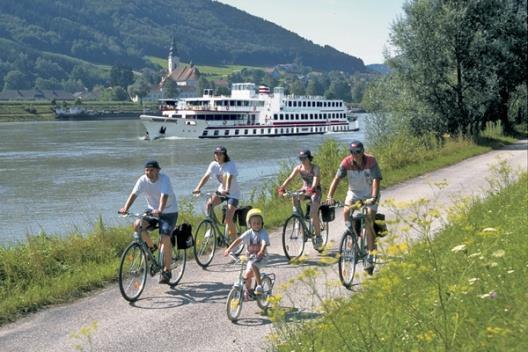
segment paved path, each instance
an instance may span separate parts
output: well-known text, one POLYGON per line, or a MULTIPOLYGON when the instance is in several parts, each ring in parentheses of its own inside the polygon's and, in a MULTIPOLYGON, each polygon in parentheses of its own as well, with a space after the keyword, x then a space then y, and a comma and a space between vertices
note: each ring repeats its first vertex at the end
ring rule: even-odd
MULTIPOLYGON (((140 300, 132 306, 122 299, 116 284, 73 303, 51 307, 0 328, 0 350, 4 352, 13 351, 75 351, 74 345, 81 342, 85 351, 91 350, 87 340, 79 341, 69 335, 97 321, 97 329, 91 334, 93 351, 252 351, 263 349, 255 342, 265 338, 272 330, 271 319, 260 314, 255 302, 245 303, 239 323, 234 325, 228 321, 225 311, 225 299, 237 274, 237 269, 218 253, 209 269, 204 271, 190 261, 181 284, 174 289, 158 285, 155 278, 148 281, 147 286, 140 300)), ((437 201, 448 204, 452 199, 465 195, 480 195, 487 186, 486 178, 489 174, 489 167, 501 156, 514 168, 526 171, 528 157, 526 140, 504 149, 469 159, 456 165, 442 169, 385 190, 382 195, 386 199, 411 200, 420 197, 429 198, 436 197, 431 183, 445 180, 448 184, 437 201)), ((272 246, 270 250, 271 265, 267 270, 277 274, 278 287, 308 267, 315 267, 323 269, 316 283, 317 291, 324 296, 348 295, 351 293, 337 284, 336 265, 327 266, 320 263, 319 255, 307 244, 309 260, 301 266, 291 266, 284 260, 280 244, 280 232, 274 232, 271 236, 272 246)), ((297 283, 294 290, 288 290, 282 301, 282 306, 292 308, 291 317, 313 318, 318 316, 317 307, 319 301, 309 290, 309 286, 297 283)), ((336 214, 336 221, 331 224, 330 238, 335 247, 343 223, 340 214, 336 214)))

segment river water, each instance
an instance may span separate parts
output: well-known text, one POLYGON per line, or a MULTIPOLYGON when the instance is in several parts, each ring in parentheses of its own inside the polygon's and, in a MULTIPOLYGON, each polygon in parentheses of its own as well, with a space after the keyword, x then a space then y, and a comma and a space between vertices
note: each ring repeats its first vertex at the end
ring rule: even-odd
MULTIPOLYGON (((143 172, 144 160, 157 159, 160 163, 163 172, 170 176, 178 198, 188 197, 212 159, 212 152, 216 144, 225 144, 231 157, 237 164, 242 192, 247 195, 265 180, 277 175, 281 161, 294 160, 299 149, 308 148, 314 151, 326 138, 333 138, 344 142, 353 139, 363 139, 365 115, 359 117, 359 132, 297 137, 241 138, 210 140, 169 139, 152 141, 143 141, 144 129, 139 120, 69 122, 65 121, 5 123, 0 123, 0 244, 5 245, 24 240, 28 234, 44 233, 62 235, 77 231, 84 233, 89 231, 100 215, 106 224, 123 224, 129 222, 118 217, 116 212, 124 203, 136 180, 143 172)), ((142 210, 145 202, 141 196, 135 203, 132 210, 142 210)), ((211 179, 203 190, 212 190, 217 186, 211 179)))

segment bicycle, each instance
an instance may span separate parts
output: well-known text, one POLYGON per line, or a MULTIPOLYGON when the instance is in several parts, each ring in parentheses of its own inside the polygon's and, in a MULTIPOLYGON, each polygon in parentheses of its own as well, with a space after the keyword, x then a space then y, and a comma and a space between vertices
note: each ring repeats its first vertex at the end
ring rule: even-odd
MULTIPOLYGON (((158 249, 152 253, 146 243, 141 237, 141 226, 133 235, 134 239, 126 248, 122 254, 119 267, 118 279, 120 291, 124 299, 130 302, 136 301, 140 296, 144 290, 148 273, 153 276, 160 272, 163 267, 163 253, 158 249)), ((182 278, 186 264, 186 249, 178 249, 173 240, 173 246, 170 269, 172 276, 168 284, 172 287, 176 286, 182 278)), ((143 213, 123 213, 122 216, 127 217, 133 217, 141 220, 140 224, 143 224, 143 220, 153 222, 159 220, 151 216, 149 212, 143 213)))
MULTIPOLYGON (((206 217, 198 225, 194 237, 195 246, 193 248, 195 259, 198 265, 205 269, 212 262, 217 246, 229 246, 231 240, 229 239, 227 225, 224 225, 218 218, 213 207, 206 207, 205 213, 206 217), (222 225, 223 231, 219 230, 222 225)), ((237 238, 245 229, 245 215, 238 208, 233 219, 236 226, 237 238)), ((222 197, 219 192, 209 192, 205 194, 209 202, 214 195, 220 196, 223 200, 227 197, 222 197)), ((245 245, 241 244, 232 252, 236 255, 240 255, 245 245)))
MULTIPOLYGON (((256 286, 256 280, 251 290, 246 289, 244 274, 248 258, 245 254, 238 257, 231 256, 235 260, 234 265, 240 265, 239 275, 228 295, 226 303, 226 310, 228 319, 233 322, 237 321, 240 315, 244 301, 251 301, 256 300, 257 304, 263 311, 267 310, 270 304, 270 299, 275 281, 275 274, 272 273, 268 274, 261 272, 261 285, 263 289, 263 293, 258 295, 254 293, 256 286)), ((254 255, 251 255, 249 259, 253 259, 254 255)))
MULTIPOLYGON (((357 263, 362 260, 364 268, 367 263, 368 252, 367 245, 367 237, 365 225, 366 223, 367 206, 362 201, 358 201, 352 208, 349 218, 351 224, 353 224, 351 228, 347 227, 341 237, 339 248, 339 257, 338 266, 339 276, 342 283, 348 290, 352 287, 354 277, 357 263), (355 214, 355 209, 358 212, 355 214)), ((376 260, 374 260, 373 266, 366 271, 369 275, 373 274, 374 267, 376 260)), ((344 207, 345 205, 338 203, 334 207, 344 207)))
POLYGON ((301 200, 305 194, 305 190, 300 191, 284 191, 283 197, 294 198, 294 205, 292 214, 285 222, 283 226, 282 241, 283 249, 286 257, 290 260, 300 257, 304 251, 305 244, 309 239, 312 241, 313 247, 317 252, 322 252, 328 241, 329 227, 329 223, 322 220, 321 211, 318 212, 320 224, 320 234, 322 238, 322 243, 318 246, 315 242, 315 234, 312 221, 310 217, 310 209, 308 203, 306 213, 302 213, 301 200))

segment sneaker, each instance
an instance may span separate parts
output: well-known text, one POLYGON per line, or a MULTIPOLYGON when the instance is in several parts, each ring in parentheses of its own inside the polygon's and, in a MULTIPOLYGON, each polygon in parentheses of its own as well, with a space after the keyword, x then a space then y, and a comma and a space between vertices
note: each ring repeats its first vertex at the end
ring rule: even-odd
POLYGON ((367 271, 372 272, 372 271, 374 267, 374 256, 372 255, 368 255, 366 259, 365 265, 364 266, 364 270, 367 271))
POLYGON ((319 235, 314 238, 314 247, 317 248, 321 248, 323 243, 323 239, 322 236, 319 235))
POLYGON ((171 274, 171 272, 167 271, 163 271, 160 273, 160 277, 158 283, 161 284, 170 284, 171 274))
POLYGON ((256 295, 260 295, 264 293, 264 291, 261 285, 257 285, 254 291, 254 292, 256 295))

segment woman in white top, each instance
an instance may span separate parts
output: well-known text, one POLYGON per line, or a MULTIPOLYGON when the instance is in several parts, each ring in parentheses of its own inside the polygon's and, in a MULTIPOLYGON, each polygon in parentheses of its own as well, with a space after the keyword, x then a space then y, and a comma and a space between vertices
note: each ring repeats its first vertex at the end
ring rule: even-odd
POLYGON ((193 191, 194 194, 199 194, 201 189, 211 176, 217 179, 219 185, 217 190, 220 195, 213 195, 207 205, 208 209, 221 203, 222 201, 227 200, 227 210, 225 218, 225 225, 227 223, 229 235, 232 242, 236 237, 236 228, 233 221, 233 217, 239 203, 240 193, 240 188, 237 181, 238 172, 235 163, 228 157, 227 150, 224 146, 217 146, 214 151, 214 160, 210 163, 208 168, 193 191))

